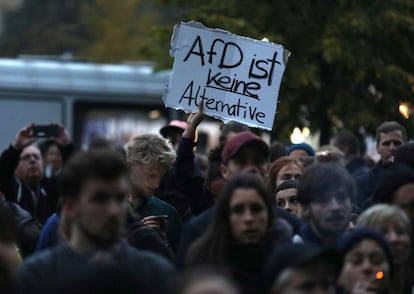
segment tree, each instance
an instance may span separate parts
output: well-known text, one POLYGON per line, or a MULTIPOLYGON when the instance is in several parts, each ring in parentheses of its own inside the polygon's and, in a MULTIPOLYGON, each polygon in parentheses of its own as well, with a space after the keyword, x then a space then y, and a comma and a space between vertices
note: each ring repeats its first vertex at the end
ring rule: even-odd
POLYGON ((278 1, 274 0, 260 1, 241 0, 235 1, 212 0, 207 2, 195 0, 190 3, 180 0, 163 0, 161 3, 183 7, 183 20, 198 20, 210 27, 219 27, 238 34, 260 39, 265 36, 274 42, 280 43, 292 52, 281 88, 279 108, 272 134, 273 138, 286 138, 294 126, 309 126, 312 131, 321 131, 321 144, 327 144, 332 133, 344 126, 358 132, 362 128, 371 133, 382 120, 397 120, 407 127, 410 132, 414 131, 413 126, 404 121, 398 112, 399 101, 413 99, 412 85, 414 85, 414 76, 412 71, 414 60, 414 2, 407 0, 401 0, 389 2, 375 1, 336 1, 330 0, 278 1))
POLYGON ((112 0, 96 0, 87 2, 82 7, 81 20, 90 39, 93 40, 81 48, 79 54, 86 57, 90 60, 105 62, 118 62, 124 60, 146 60, 154 55, 157 47, 153 43, 154 27, 157 21, 159 14, 149 1, 133 0, 114 1, 112 0))
POLYGON ((157 24, 170 18, 162 8, 154 6, 150 0, 125 0, 121 1, 101 0, 26 0, 19 10, 9 12, 5 17, 5 29, 0 40, 0 52, 2 56, 13 57, 20 54, 59 55, 69 52, 84 59, 100 62, 117 62, 127 60, 147 60, 162 56, 162 51, 169 52, 169 42, 161 43, 168 37, 160 30, 156 30, 157 24))
POLYGON ((5 16, 4 30, 0 40, 0 53, 2 56, 13 57, 20 54, 62 54, 66 52, 76 52, 85 38, 79 18, 80 8, 78 1, 70 0, 32 0, 24 2, 19 10, 8 12, 5 16))
POLYGON ((173 25, 179 21, 197 20, 209 27, 218 27, 237 34, 259 39, 265 37, 274 42, 279 43, 292 52, 281 87, 278 110, 272 134, 272 138, 281 140, 288 137, 294 126, 309 126, 313 132, 321 131, 321 144, 327 143, 332 132, 345 127, 357 132, 363 129, 370 134, 382 120, 396 120, 405 125, 410 135, 414 132, 414 125, 400 116, 398 106, 401 101, 413 101, 414 77, 412 70, 414 63, 414 2, 409 0, 373 1, 304 0, 300 1, 278 0, 213 0, 209 1, 159 0, 125 0, 121 1, 101 0, 26 0, 21 10, 6 15, 6 26, 0 42, 0 55, 13 56, 24 53, 37 54, 60 54, 67 52, 98 62, 117 62, 123 60, 154 60, 159 68, 170 68, 173 60, 168 54, 173 25))

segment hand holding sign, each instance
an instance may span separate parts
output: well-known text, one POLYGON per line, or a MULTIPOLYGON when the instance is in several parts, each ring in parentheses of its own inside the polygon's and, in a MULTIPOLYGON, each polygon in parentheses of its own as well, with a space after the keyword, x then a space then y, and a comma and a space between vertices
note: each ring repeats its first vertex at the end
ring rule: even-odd
POLYGON ((192 22, 179 24, 175 27, 171 43, 171 55, 175 58, 173 70, 164 100, 166 106, 194 113, 201 103, 204 108, 204 114, 222 119, 224 121, 234 120, 251 126, 271 130, 276 112, 278 94, 282 76, 290 53, 280 45, 268 42, 260 41, 238 36, 225 31, 208 29, 199 23, 192 22))
POLYGON ((186 138, 194 140, 196 130, 200 123, 204 120, 205 116, 203 112, 203 105, 201 102, 198 107, 198 112, 190 114, 187 120, 187 127, 183 133, 183 137, 186 138))

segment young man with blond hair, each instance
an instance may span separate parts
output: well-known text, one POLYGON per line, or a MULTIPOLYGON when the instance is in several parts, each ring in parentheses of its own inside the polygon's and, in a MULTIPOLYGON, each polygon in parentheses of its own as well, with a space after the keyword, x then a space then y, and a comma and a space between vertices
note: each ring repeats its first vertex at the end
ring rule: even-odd
POLYGON ((130 169, 130 175, 131 187, 129 197, 129 202, 134 212, 142 218, 142 222, 150 226, 159 231, 162 237, 165 238, 171 248, 175 251, 180 233, 181 229, 181 222, 178 213, 174 207, 153 195, 159 186, 162 178, 167 171, 171 168, 176 158, 176 154, 170 142, 158 135, 150 134, 133 137, 125 146, 127 162, 130 169))

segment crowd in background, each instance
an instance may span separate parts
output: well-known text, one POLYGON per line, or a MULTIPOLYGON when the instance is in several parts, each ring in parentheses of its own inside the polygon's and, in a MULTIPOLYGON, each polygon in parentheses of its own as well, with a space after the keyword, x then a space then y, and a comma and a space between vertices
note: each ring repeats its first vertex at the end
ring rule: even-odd
POLYGON ((33 125, 24 126, 0 157, 0 289, 2 293, 177 293, 185 294, 224 293, 414 293, 413 231, 414 213, 414 143, 409 143, 405 128, 393 120, 379 123, 376 136, 376 148, 381 160, 375 163, 363 156, 358 138, 351 131, 343 130, 333 136, 330 143, 316 150, 307 143, 285 145, 275 142, 270 145, 243 124, 230 122, 222 126, 218 145, 206 155, 197 153, 196 131, 204 117, 202 107, 185 121, 174 121, 160 130, 160 134, 146 134, 133 137, 125 146, 119 147, 103 139, 98 139, 91 143, 87 151, 80 151, 71 143, 69 134, 63 126, 57 125, 59 132, 55 137, 39 140, 32 134, 33 125))

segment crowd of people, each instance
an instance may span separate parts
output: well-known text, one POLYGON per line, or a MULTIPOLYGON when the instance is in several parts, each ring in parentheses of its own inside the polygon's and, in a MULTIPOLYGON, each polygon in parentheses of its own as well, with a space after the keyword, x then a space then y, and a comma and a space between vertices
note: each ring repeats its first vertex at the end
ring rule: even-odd
POLYGON ((380 160, 375 164, 363 157, 358 139, 351 131, 343 130, 332 137, 331 143, 316 150, 306 143, 285 145, 279 143, 269 144, 243 124, 232 122, 223 125, 218 146, 209 151, 208 156, 197 154, 196 132, 204 116, 201 106, 199 111, 189 115, 187 121, 173 121, 157 134, 144 134, 132 137, 122 149, 104 140, 98 140, 85 151, 80 151, 72 144, 65 128, 59 125, 59 136, 39 141, 31 132, 32 125, 24 126, 0 157, 0 292, 5 293, 161 293, 193 294, 278 293, 414 293, 413 227, 414 217, 414 143, 408 143, 405 128, 395 121, 385 121, 377 127, 376 145, 380 160))

